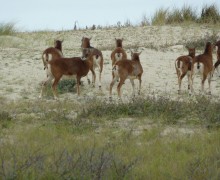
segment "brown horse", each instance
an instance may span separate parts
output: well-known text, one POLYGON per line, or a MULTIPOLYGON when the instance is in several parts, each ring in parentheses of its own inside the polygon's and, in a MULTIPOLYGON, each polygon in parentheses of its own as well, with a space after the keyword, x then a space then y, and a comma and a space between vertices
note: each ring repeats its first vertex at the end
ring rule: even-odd
POLYGON ((178 86, 179 84, 178 94, 182 93, 181 92, 182 79, 184 78, 187 73, 188 81, 188 90, 190 90, 190 80, 191 72, 191 68, 193 60, 193 59, 195 56, 195 48, 187 48, 189 53, 188 55, 178 57, 175 62, 175 66, 178 79, 178 86))
POLYGON ((207 42, 205 48, 204 53, 197 56, 195 56, 192 66, 192 70, 191 81, 192 82, 191 87, 192 93, 193 91, 193 79, 196 73, 197 74, 201 74, 202 78, 201 85, 201 89, 203 93, 204 91, 204 83, 207 78, 208 78, 209 90, 209 94, 211 94, 211 80, 213 69, 213 56, 212 58, 213 44, 212 46, 211 42, 207 42))
MULTIPOLYGON (((95 54, 99 55, 97 56, 94 55, 93 60, 93 66, 91 67, 93 71, 95 72, 95 68, 98 68, 99 70, 99 88, 101 88, 101 75, 103 68, 103 62, 104 64, 103 56, 101 51, 91 46, 90 47, 90 42, 91 38, 83 37, 81 41, 81 47, 82 49, 87 48, 92 49, 95 54)), ((95 73, 93 74, 92 83, 94 87, 95 85, 96 74, 95 73)), ((90 79, 88 78, 88 74, 87 77, 88 83, 90 83, 90 79)))
POLYGON ((121 88, 124 83, 126 79, 130 79, 131 85, 132 83, 133 92, 132 94, 134 98, 135 94, 134 79, 138 79, 139 81, 139 89, 138 94, 140 95, 142 79, 141 78, 143 73, 143 69, 141 63, 140 64, 140 59, 139 57, 141 53, 135 53, 131 52, 131 60, 125 59, 118 61, 114 65, 112 70, 114 75, 114 79, 112 81, 110 85, 110 95, 109 97, 111 101, 112 97, 112 89, 115 83, 118 79, 120 79, 117 87, 118 97, 121 101, 121 88))
MULTIPOLYGON (((218 72, 218 68, 218 67, 220 63, 220 40, 216 42, 215 45, 217 47, 217 51, 216 56, 217 56, 217 60, 214 65, 214 69, 213 72, 216 68, 218 72)), ((218 73, 218 74, 219 74, 220 73, 218 73)))

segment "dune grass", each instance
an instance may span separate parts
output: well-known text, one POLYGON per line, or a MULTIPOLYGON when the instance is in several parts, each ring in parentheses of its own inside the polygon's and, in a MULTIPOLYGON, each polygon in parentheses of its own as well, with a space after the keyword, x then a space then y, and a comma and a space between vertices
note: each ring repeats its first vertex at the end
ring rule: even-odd
POLYGON ((8 22, 10 23, 0 23, 0 35, 14 35, 17 31, 16 27, 15 26, 16 24, 12 22, 8 22))
POLYGON ((219 23, 220 19, 220 12, 218 8, 215 4, 210 4, 212 5, 207 6, 209 5, 204 5, 202 9, 201 16, 200 14, 199 22, 204 23, 215 23, 213 24, 219 23))
POLYGON ((153 15, 151 20, 151 24, 154 25, 161 25, 180 24, 189 23, 208 24, 219 24, 220 14, 218 7, 214 4, 207 5, 207 4, 203 6, 201 12, 199 12, 194 8, 187 5, 185 5, 181 8, 180 9, 175 7, 173 8, 166 9, 162 8, 158 9, 153 15))

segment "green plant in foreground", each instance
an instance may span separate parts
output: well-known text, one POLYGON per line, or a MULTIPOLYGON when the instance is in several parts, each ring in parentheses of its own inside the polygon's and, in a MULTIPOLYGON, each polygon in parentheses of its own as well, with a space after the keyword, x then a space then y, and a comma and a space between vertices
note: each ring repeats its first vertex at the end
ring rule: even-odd
POLYGON ((218 176, 218 164, 220 159, 219 152, 220 143, 219 139, 220 135, 217 131, 200 133, 189 136, 178 136, 175 132, 169 136, 161 136, 160 134, 163 129, 152 128, 139 135, 134 134, 132 130, 115 134, 114 129, 112 130, 107 127, 109 133, 94 134, 93 130, 90 134, 73 133, 67 132, 65 127, 60 124, 58 131, 50 126, 30 127, 28 129, 12 134, 16 135, 13 143, 5 141, 0 146, 0 177, 6 179, 24 179, 28 178, 43 179, 69 179, 73 178, 84 179, 104 179, 108 176, 108 179, 162 179, 173 179, 177 178, 184 179, 210 179, 218 176))
POLYGON ((0 126, 0 179, 6 179, 106 179, 214 179, 219 176, 220 144, 220 132, 213 128, 205 129, 206 125, 209 124, 216 128, 219 121, 219 113, 220 103, 211 101, 212 99, 200 96, 186 101, 172 100, 167 97, 153 97, 140 98, 136 101, 127 103, 109 103, 98 100, 92 99, 81 105, 68 101, 55 101, 23 100, 8 102, 1 98, 2 102, 0 105, 0 123, 11 121, 6 130, 0 126), (76 117, 72 117, 73 111, 83 112, 76 117), (184 132, 182 134, 179 128, 184 132))

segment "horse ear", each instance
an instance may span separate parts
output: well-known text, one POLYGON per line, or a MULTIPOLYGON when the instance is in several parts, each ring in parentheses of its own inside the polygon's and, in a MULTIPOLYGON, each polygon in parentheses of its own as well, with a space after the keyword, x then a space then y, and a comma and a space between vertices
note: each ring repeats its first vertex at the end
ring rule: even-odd
POLYGON ((140 55, 142 52, 142 51, 138 53, 139 57, 140 55))
POLYGON ((123 41, 124 39, 125 38, 120 39, 123 41))
POLYGON ((93 38, 91 37, 88 39, 91 40, 93 38))

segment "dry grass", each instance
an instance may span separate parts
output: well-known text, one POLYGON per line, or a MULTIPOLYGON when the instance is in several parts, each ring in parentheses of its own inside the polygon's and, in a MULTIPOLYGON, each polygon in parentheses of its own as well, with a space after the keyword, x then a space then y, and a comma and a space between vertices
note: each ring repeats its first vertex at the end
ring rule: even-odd
POLYGON ((168 100, 161 97, 161 99, 151 98, 132 103, 124 104, 106 104, 92 99, 88 102, 86 107, 67 101, 60 102, 23 100, 18 102, 5 102, 1 104, 0 119, 1 128, 0 139, 0 176, 4 179, 69 179, 73 178, 82 179, 124 179, 168 179, 172 178, 189 179, 211 179, 218 176, 220 144, 219 143, 220 133, 216 129, 219 122, 219 118, 218 114, 219 104, 210 102, 208 99, 198 99, 193 103, 181 102, 168 100), (197 114, 190 114, 190 107, 199 107, 197 114), (203 111, 206 107, 205 114, 197 115, 203 111), (212 128, 208 128, 207 124, 211 124, 212 128), (200 102, 201 108, 196 104, 200 102), (203 117, 210 117, 210 119, 204 119, 203 117), (202 106, 206 103, 209 106, 202 106), (112 111, 116 114, 114 117, 112 111))

